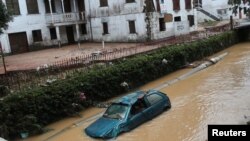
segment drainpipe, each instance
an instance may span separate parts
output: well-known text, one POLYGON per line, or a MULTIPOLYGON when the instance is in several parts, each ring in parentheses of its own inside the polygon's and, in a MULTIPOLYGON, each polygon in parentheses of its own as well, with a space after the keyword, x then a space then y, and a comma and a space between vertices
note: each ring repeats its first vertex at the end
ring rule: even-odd
POLYGON ((90 0, 88 0, 89 6, 89 17, 90 25, 91 37, 91 41, 93 41, 93 35, 92 28, 91 15, 91 10, 90 5, 91 7, 90 2, 90 0))

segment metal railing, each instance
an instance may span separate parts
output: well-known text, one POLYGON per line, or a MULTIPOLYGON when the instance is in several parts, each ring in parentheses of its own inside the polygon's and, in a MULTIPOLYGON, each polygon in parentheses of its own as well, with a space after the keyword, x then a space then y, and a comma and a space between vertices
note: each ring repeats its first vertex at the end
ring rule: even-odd
POLYGON ((30 70, 16 71, 10 71, 6 74, 0 74, 0 85, 6 86, 12 90, 20 90, 24 86, 29 86, 31 87, 35 85, 39 85, 49 79, 53 78, 60 79, 65 78, 69 74, 75 71, 79 68, 87 71, 91 68, 90 66, 94 64, 101 63, 105 63, 107 66, 111 62, 119 58, 123 58, 151 51, 160 48, 167 47, 171 45, 177 44, 186 43, 202 39, 230 30, 230 24, 220 26, 207 28, 203 31, 197 31, 184 35, 168 37, 160 40, 156 40, 151 42, 139 44, 135 46, 128 48, 124 48, 118 49, 116 48, 108 50, 102 50, 95 52, 91 54, 83 55, 71 58, 66 58, 62 60, 51 63, 44 65, 38 67, 30 70))

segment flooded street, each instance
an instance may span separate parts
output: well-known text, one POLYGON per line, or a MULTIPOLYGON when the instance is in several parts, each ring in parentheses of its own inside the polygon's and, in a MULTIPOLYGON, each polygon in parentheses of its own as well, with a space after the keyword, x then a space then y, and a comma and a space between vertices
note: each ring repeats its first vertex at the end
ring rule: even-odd
MULTIPOLYGON (((161 91, 167 93, 170 98, 172 103, 172 107, 169 111, 165 112, 152 120, 127 133, 121 135, 115 140, 122 141, 163 141, 167 140, 172 141, 205 141, 207 138, 207 124, 245 124, 250 118, 250 42, 236 45, 224 51, 229 53, 224 59, 208 68, 199 72, 184 80, 178 82, 168 87, 161 89, 161 91)), ((63 141, 89 141, 94 140, 86 135, 83 130, 90 124, 97 119, 93 116, 106 109, 100 109, 94 108, 82 113, 85 119, 67 129, 57 133, 54 130, 43 135, 27 139, 32 141, 36 140, 63 141)), ((145 90, 154 88, 169 80, 173 79, 190 70, 188 68, 163 77, 140 88, 145 90)), ((50 128, 55 128, 69 123, 66 120, 50 125, 50 128)), ((70 121, 74 119, 66 119, 70 121)))

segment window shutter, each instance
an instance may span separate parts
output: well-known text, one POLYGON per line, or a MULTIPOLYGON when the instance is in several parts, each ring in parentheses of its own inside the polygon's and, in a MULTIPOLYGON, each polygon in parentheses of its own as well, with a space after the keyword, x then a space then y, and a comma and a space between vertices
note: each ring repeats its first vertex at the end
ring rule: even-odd
POLYGON ((180 0, 173 0, 173 10, 180 10, 180 0))
POLYGON ((192 9, 191 0, 185 0, 185 9, 192 9))
POLYGON ((38 14, 39 13, 37 0, 26 0, 27 9, 29 14, 38 14))
POLYGON ((13 15, 20 15, 20 12, 18 0, 6 0, 6 4, 8 11, 9 11, 13 13, 13 15))

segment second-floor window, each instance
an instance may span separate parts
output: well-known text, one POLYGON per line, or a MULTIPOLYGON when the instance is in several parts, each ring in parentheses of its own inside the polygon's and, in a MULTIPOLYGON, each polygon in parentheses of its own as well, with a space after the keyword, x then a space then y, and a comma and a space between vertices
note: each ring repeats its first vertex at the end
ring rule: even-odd
MULTIPOLYGON (((46 13, 50 13, 50 7, 49 0, 44 0, 45 7, 46 13)), ((55 1, 53 0, 51 0, 51 6, 52 10, 51 8, 52 13, 55 13, 55 1)))
POLYGON ((100 7, 107 7, 108 5, 108 0, 100 0, 100 7))
POLYGON ((14 15, 20 15, 20 11, 19 4, 18 0, 6 0, 6 4, 8 11, 9 11, 14 15))
POLYGON ((126 3, 134 3, 136 1, 134 0, 126 0, 126 3))
POLYGON ((191 0, 185 0, 185 9, 192 9, 191 0))
POLYGON ((28 14, 38 14, 39 12, 37 0, 26 0, 26 2, 28 14))
POLYGON ((177 10, 175 11, 180 10, 180 0, 173 0, 173 10, 177 10))

